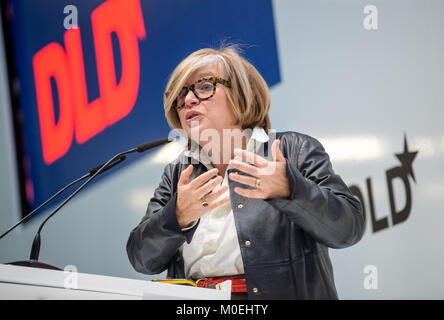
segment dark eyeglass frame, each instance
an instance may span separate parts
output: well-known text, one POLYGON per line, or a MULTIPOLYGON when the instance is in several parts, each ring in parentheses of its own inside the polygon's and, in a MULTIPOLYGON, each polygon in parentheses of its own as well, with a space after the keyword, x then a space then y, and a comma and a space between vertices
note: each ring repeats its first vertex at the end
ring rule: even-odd
MULTIPOLYGON (((198 80, 192 84, 191 85, 182 87, 181 91, 185 89, 185 98, 188 93, 191 90, 195 96, 200 100, 198 101, 203 101, 209 99, 215 95, 217 83, 219 83, 229 88, 231 88, 231 81, 227 80, 213 76, 207 76, 209 77, 204 77, 198 80), (211 95, 205 98, 200 98, 195 89, 195 86, 203 81, 207 81, 208 80, 212 81, 213 87, 213 91, 211 95)), ((181 106, 177 106, 178 97, 177 96, 173 103, 173 109, 174 107, 177 111, 183 108, 185 104, 185 101, 181 106)))

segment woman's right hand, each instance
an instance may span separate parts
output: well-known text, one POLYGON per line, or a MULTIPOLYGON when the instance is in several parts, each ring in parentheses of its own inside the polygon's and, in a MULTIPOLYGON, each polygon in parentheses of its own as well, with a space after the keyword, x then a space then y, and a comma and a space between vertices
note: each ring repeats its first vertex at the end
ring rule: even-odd
POLYGON ((189 178, 193 170, 193 165, 189 165, 185 170, 183 170, 179 179, 177 189, 176 215, 180 227, 184 228, 192 224, 195 220, 199 219, 202 215, 226 202, 230 200, 229 196, 222 197, 221 199, 216 199, 229 188, 225 185, 220 187, 217 191, 211 192, 216 186, 222 182, 223 178, 217 174, 219 170, 216 168, 212 169, 198 176, 189 183, 189 178), (208 205, 204 207, 202 204, 203 200, 203 196, 210 192, 211 193, 204 198, 208 205), (217 175, 217 177, 210 181, 209 180, 217 175))

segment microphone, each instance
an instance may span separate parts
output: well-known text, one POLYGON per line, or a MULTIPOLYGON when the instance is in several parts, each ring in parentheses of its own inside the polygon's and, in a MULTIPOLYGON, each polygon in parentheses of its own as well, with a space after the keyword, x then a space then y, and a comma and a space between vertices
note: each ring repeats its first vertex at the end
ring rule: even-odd
POLYGON ((31 250, 30 259, 25 261, 21 261, 9 263, 8 264, 41 268, 61 270, 62 269, 38 261, 41 242, 41 238, 40 234, 47 221, 53 216, 76 195, 98 175, 106 170, 106 169, 111 167, 122 161, 117 161, 128 154, 137 152, 141 153, 172 141, 167 138, 163 138, 157 140, 142 144, 132 149, 120 153, 116 155, 102 165, 91 169, 88 175, 89 179, 85 182, 69 196, 55 209, 51 213, 41 224, 34 238, 31 250))
POLYGON ((135 148, 137 152, 141 153, 161 145, 168 143, 168 142, 173 141, 168 139, 170 138, 163 138, 161 139, 160 139, 146 143, 141 144, 135 148))
MULTIPOLYGON (((101 165, 97 166, 90 170, 88 174, 86 174, 70 183, 64 187, 34 210, 28 214, 5 232, 0 236, 0 240, 1 239, 18 226, 26 221, 39 211, 58 196, 70 187, 75 184, 93 175, 97 170, 105 164, 103 162, 101 165)), ((113 162, 108 165, 102 172, 102 173, 118 164, 126 159, 126 155, 120 157, 113 162)))

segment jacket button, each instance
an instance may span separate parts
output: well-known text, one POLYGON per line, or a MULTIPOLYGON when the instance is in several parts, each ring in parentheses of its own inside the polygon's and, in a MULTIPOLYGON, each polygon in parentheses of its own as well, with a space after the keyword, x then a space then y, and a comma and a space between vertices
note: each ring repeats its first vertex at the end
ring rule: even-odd
POLYGON ((245 240, 245 246, 250 247, 251 246, 251 242, 247 240, 246 242, 245 240))
POLYGON ((255 287, 252 289, 253 293, 258 293, 258 288, 255 287))
POLYGON ((240 209, 243 208, 243 204, 238 204, 238 208, 240 209))

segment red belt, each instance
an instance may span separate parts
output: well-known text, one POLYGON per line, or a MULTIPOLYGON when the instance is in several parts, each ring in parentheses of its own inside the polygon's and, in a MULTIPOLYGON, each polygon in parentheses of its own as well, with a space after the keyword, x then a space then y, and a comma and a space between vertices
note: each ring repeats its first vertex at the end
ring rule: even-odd
POLYGON ((231 280, 232 281, 231 292, 247 292, 247 289, 245 275, 236 275, 238 276, 217 277, 200 279, 196 281, 198 287, 202 287, 205 288, 209 286, 214 284, 216 285, 227 280, 231 280))

